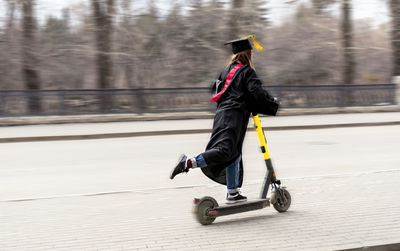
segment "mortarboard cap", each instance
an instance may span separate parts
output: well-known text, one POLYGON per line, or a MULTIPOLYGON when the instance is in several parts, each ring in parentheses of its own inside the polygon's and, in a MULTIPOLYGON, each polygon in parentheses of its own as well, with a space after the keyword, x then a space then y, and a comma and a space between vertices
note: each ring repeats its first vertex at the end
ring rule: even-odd
POLYGON ((232 46, 232 53, 235 54, 236 54, 242 51, 250 50, 254 47, 253 46, 255 47, 257 51, 263 50, 263 48, 255 39, 254 35, 249 35, 244 38, 236 40, 232 40, 225 43, 223 44, 226 45, 231 44, 232 46))

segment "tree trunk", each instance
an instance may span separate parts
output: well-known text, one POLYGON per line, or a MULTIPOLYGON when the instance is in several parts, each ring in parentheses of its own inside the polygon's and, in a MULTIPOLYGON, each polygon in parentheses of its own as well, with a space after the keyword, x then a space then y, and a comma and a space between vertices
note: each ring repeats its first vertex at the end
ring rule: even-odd
MULTIPOLYGON (((96 29, 96 37, 97 51, 96 60, 97 78, 98 88, 103 89, 112 87, 112 62, 110 54, 111 48, 112 22, 112 18, 114 11, 114 0, 92 0, 93 15, 95 23, 96 29)), ((112 103, 111 96, 104 95, 100 97, 101 105, 101 111, 105 112, 111 109, 112 103)))
POLYGON ((244 5, 244 0, 232 0, 231 20, 230 21, 230 33, 228 39, 228 40, 237 39, 238 39, 241 34, 239 21, 240 19, 241 9, 244 5))
POLYGON ((393 66, 392 71, 393 76, 400 76, 400 1, 398 0, 392 0, 390 1, 390 5, 392 20, 392 40, 393 66))
MULTIPOLYGON (((352 9, 351 4, 351 0, 343 0, 342 5, 342 31, 343 53, 343 70, 342 74, 343 74, 342 78, 343 84, 348 85, 352 85, 354 82, 354 73, 355 65, 353 43, 353 33, 351 17, 351 13, 352 9)), ((351 105, 352 102, 351 97, 351 93, 347 90, 344 96, 344 105, 351 105)))
MULTIPOLYGON (((40 83, 39 74, 36 68, 37 63, 37 59, 34 52, 35 36, 36 27, 34 15, 33 10, 34 0, 23 0, 22 3, 23 10, 22 33, 22 67, 24 80, 26 89, 31 90, 36 90, 40 89, 40 83)), ((42 110, 40 96, 33 94, 28 99, 28 110, 30 114, 39 114, 42 110)))
POLYGON ((15 1, 7 1, 8 5, 7 26, 6 24, 7 30, 12 30, 14 25, 15 13, 16 4, 15 1))
POLYGON ((335 0, 312 0, 312 5, 314 12, 316 15, 320 15, 324 13, 322 12, 330 5, 335 3, 337 1, 335 0))
POLYGON ((324 7, 323 2, 325 0, 312 0, 312 4, 314 12, 317 15, 321 15, 324 7))

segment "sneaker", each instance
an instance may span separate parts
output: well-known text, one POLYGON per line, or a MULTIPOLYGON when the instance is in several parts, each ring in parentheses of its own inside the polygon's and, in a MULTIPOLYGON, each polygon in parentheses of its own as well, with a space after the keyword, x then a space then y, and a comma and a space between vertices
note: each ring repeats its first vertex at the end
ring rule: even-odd
POLYGON ((227 194, 226 203, 229 204, 240 202, 242 202, 247 201, 247 197, 240 194, 240 192, 236 192, 234 193, 229 193, 227 194))
POLYGON ((188 172, 189 170, 190 169, 186 168, 186 164, 187 156, 183 154, 179 157, 179 160, 177 164, 173 170, 172 171, 170 177, 170 179, 173 179, 176 175, 184 172, 188 172))

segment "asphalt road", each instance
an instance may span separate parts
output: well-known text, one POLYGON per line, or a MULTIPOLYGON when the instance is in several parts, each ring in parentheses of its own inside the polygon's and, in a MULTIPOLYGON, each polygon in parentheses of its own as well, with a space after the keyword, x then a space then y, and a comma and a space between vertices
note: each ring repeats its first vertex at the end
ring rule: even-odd
MULTIPOLYGON (((155 189, 192 186, 215 186, 198 170, 194 170, 171 181, 168 176, 180 153, 194 155, 203 151, 210 134, 189 134, 183 135, 155 136, 96 140, 10 143, 0 144, 0 185, 0 201, 57 197, 64 197, 76 195, 134 191, 145 193, 155 189)), ((400 126, 377 126, 375 127, 362 127, 280 131, 266 132, 271 155, 278 175, 283 180, 298 179, 303 177, 358 174, 396 169, 400 169, 400 126)), ((249 132, 245 141, 243 156, 245 167, 245 178, 244 191, 247 184, 258 184, 266 170, 255 133, 249 132)))

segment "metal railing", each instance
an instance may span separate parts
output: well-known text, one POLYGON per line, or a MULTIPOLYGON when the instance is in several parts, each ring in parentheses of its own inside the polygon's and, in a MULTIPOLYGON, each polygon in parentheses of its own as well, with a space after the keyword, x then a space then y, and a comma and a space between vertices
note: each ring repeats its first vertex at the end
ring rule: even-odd
MULTIPOLYGON (((215 104, 209 101, 210 95, 208 88, 164 88, 142 89, 72 89, 50 90, 0 90, 0 116, 49 115, 62 115, 95 114, 104 113, 108 114, 121 113, 151 113, 197 111, 211 111, 215 110, 215 104), (35 112, 31 110, 32 99, 40 101, 40 109, 35 112)), ((376 85, 331 85, 309 86, 264 86, 268 91, 281 99, 281 108, 307 108, 330 107, 361 106, 390 105, 396 104, 396 84, 378 84, 376 85)))

